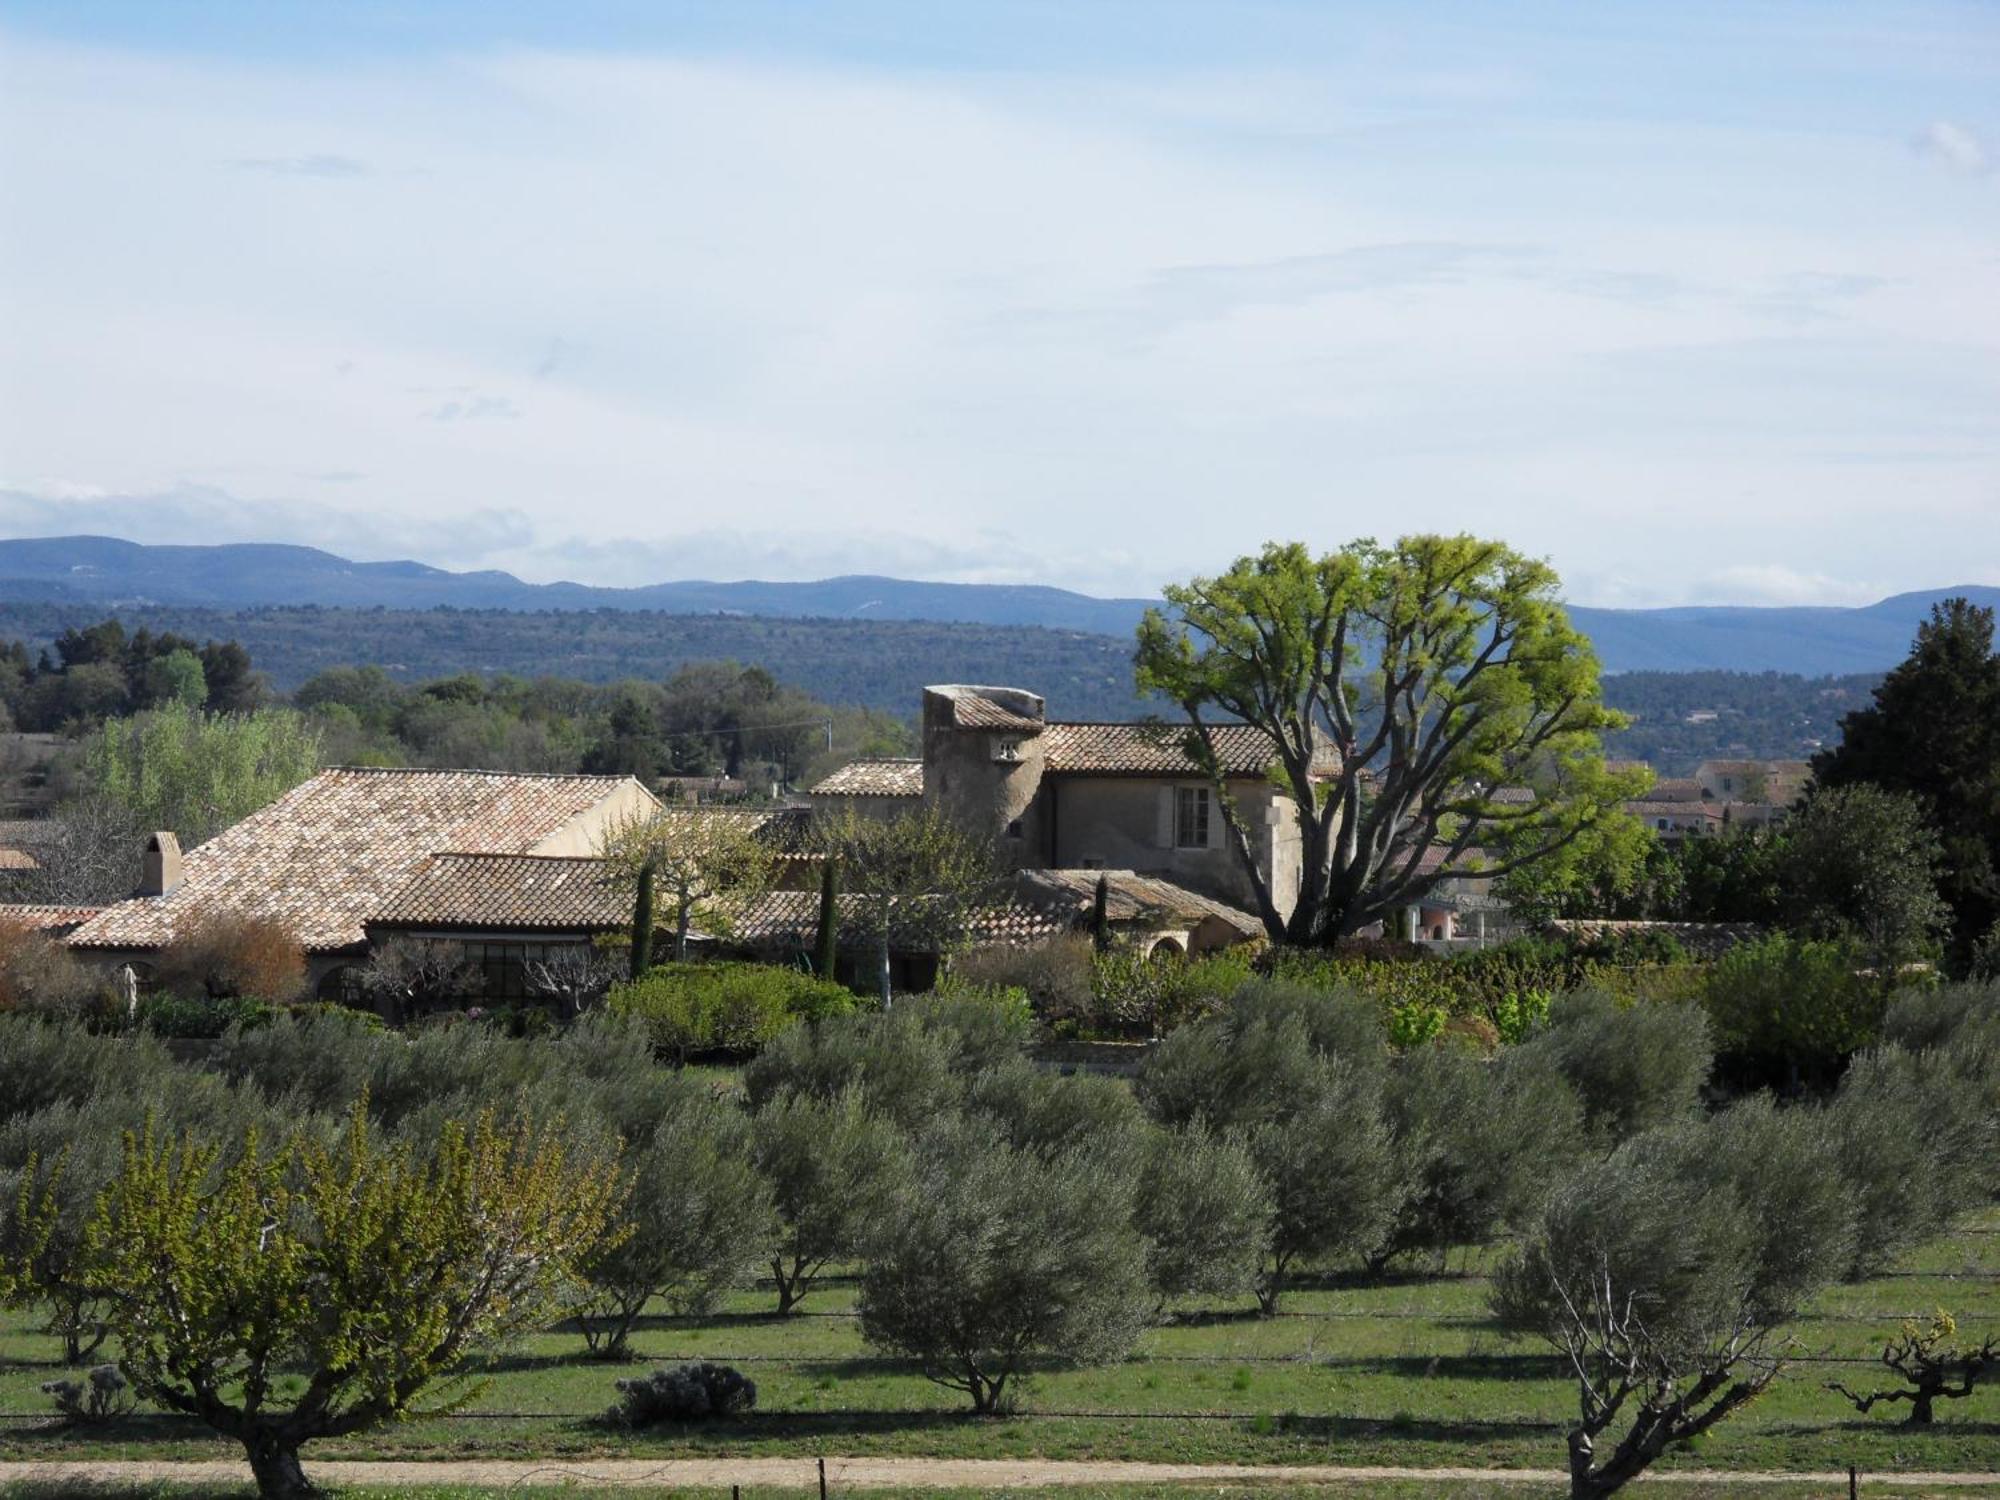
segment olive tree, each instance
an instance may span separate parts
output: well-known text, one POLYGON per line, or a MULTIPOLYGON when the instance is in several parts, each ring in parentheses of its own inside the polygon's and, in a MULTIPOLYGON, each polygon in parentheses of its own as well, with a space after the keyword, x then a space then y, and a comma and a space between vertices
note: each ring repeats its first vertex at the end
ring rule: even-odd
POLYGON ((616 1234, 584 1261, 571 1305, 589 1351, 602 1358, 625 1359, 631 1330, 648 1302, 659 1296, 678 1311, 706 1311, 724 1289, 743 1280, 769 1253, 775 1234, 769 1189, 752 1164, 749 1126, 739 1110, 692 1082, 675 1087, 664 1084, 656 1122, 626 1135, 625 1163, 633 1184, 616 1234))
POLYGON ((1147 1241, 1147 1275, 1159 1302, 1186 1296, 1231 1297, 1253 1289, 1270 1252, 1276 1210, 1272 1190, 1259 1170, 1257 1160, 1238 1137, 1216 1133, 1200 1122, 1178 1129, 1154 1128, 1145 1141, 1136 1183, 1135 1223, 1147 1241))
POLYGON ((1282 1118, 1252 1127, 1247 1136, 1248 1148, 1272 1194, 1271 1240, 1255 1288, 1261 1312, 1276 1314, 1287 1281, 1302 1263, 1363 1254, 1376 1245, 1406 1188, 1395 1173, 1389 1133, 1382 1119, 1378 1081, 1338 1059, 1323 1059, 1304 1097, 1282 1118))
POLYGON ((917 1024, 912 1005, 890 1013, 858 1014, 830 1017, 781 1033, 749 1064, 744 1073, 745 1092, 752 1109, 761 1109, 785 1091, 829 1102, 854 1089, 868 1108, 910 1131, 957 1106, 961 1086, 954 1067, 958 1054, 951 1034, 917 1024))
POLYGON ((243 1445, 261 1495, 278 1500, 313 1494, 299 1461, 302 1445, 449 1406, 468 1395, 461 1373, 468 1358, 544 1323, 582 1259, 603 1237, 622 1188, 621 1175, 579 1165, 555 1133, 502 1132, 488 1115, 471 1124, 449 1123, 428 1155, 376 1142, 357 1108, 342 1139, 330 1148, 302 1135, 269 1152, 253 1133, 232 1156, 189 1136, 177 1145, 157 1139, 151 1128, 126 1138, 122 1169, 99 1203, 89 1236, 96 1279, 122 1350, 121 1366, 139 1395, 170 1411, 187 1413, 243 1445))
POLYGON ((751 1133, 753 1160, 768 1186, 781 1227, 768 1262, 777 1286, 779 1314, 791 1314, 828 1263, 860 1256, 872 1228, 893 1214, 908 1186, 912 1165, 906 1140, 889 1119, 869 1113, 859 1093, 849 1092, 832 1101, 783 1093, 756 1114, 751 1133))
POLYGON ((1714 1058, 1708 1020, 1699 1008, 1685 1003, 1622 1005, 1605 995, 1583 990, 1560 998, 1552 1008, 1546 1025, 1519 1048, 1526 1056, 1548 1061, 1579 1097, 1586 1134, 1606 1148, 1646 1130, 1685 1120, 1698 1111, 1714 1058))
POLYGON ((108 1338, 105 1297, 89 1271, 87 1236, 98 1196, 120 1171, 120 1137, 137 1110, 97 1095, 80 1105, 64 1102, 0 1126, 0 1202, 13 1203, 18 1211, 0 1218, 0 1260, 16 1265, 23 1273, 12 1302, 38 1306, 46 1316, 42 1330, 61 1341, 65 1366, 82 1365, 108 1338))
POLYGON ((1048 1159, 1072 1150, 1088 1150, 1105 1166, 1123 1171, 1135 1171, 1148 1122, 1123 1081, 1103 1077, 1054 1074, 1016 1055, 971 1080, 966 1103, 972 1111, 993 1121, 1004 1141, 1048 1159))
POLYGON ((1271 1197, 1268 1243, 1256 1284, 1260 1308, 1267 1314, 1277 1311, 1287 1278, 1304 1262, 1367 1252, 1378 1244, 1405 1188, 1397 1173, 1380 1100, 1388 1047, 1377 1014, 1352 996, 1269 982, 1245 986, 1215 1015, 1172 1032, 1150 1055, 1137 1080, 1136 1094, 1149 1113, 1162 1124, 1238 1131, 1271 1197))
POLYGON ((1000 1142, 983 1122, 953 1119, 938 1123, 919 1145, 920 1170, 913 1189, 877 1237, 864 1273, 859 1307, 861 1331, 872 1345, 913 1359, 928 1379, 968 1395, 976 1413, 1002 1411, 1011 1399, 1010 1385, 1035 1358, 1085 1365, 1109 1362, 1128 1353, 1145 1324, 1152 1300, 1146 1280, 1146 1243, 1132 1224, 1130 1180, 1079 1149, 1046 1159, 1000 1142))
POLYGON ((1243 985, 1215 1015, 1174 1030, 1151 1051, 1135 1085, 1137 1096, 1153 1118, 1171 1126, 1203 1121, 1216 1128, 1246 1128, 1287 1115, 1314 1086, 1320 1061, 1333 1057, 1360 1074, 1375 1077, 1387 1066, 1389 1049, 1378 1006, 1357 996, 1268 980, 1243 985))
POLYGON ((1885 1045, 1859 1055, 1850 1066, 1829 1109, 1830 1122, 1841 1142, 1840 1160, 1859 1223, 1850 1273, 1859 1276, 1879 1270, 1905 1250, 1935 1237, 1976 1197, 2000 1189, 2000 1027, 1919 1051, 1885 1045))
POLYGON ((1439 1261, 1453 1248, 1486 1243, 1502 1230, 1522 1224, 1544 1201, 1558 1173, 1577 1159, 1583 1142, 1580 1101, 1547 1059, 1515 1049, 1490 1063, 1466 1047, 1433 1044, 1402 1055, 1389 1072, 1384 1102, 1397 1178, 1406 1188, 1381 1242, 1368 1253, 1369 1264, 1378 1269, 1397 1255, 1427 1255, 1439 1261))
POLYGON ((1220 574, 1165 589, 1169 611, 1149 610, 1138 630, 1137 685, 1171 700, 1187 722, 1180 744, 1210 779, 1229 839, 1272 941, 1325 945, 1391 917, 1440 884, 1473 872, 1502 877, 1561 852, 1598 824, 1623 818, 1619 803, 1643 789, 1648 774, 1607 770, 1599 736, 1627 722, 1601 703, 1598 660, 1564 613, 1554 570, 1497 542, 1419 534, 1386 546, 1367 539, 1317 558, 1300 544, 1271 544, 1220 574), (1276 891, 1252 852, 1259 831, 1233 794, 1217 735, 1230 719, 1252 727, 1268 743, 1270 775, 1288 794, 1300 848, 1295 887, 1276 891), (1537 794, 1526 801, 1496 794, 1523 785, 1537 794))
POLYGON ((1577 1500, 1610 1495, 1639 1475, 1672 1444, 1699 1436, 1760 1395, 1786 1364, 1782 1328, 1802 1300, 1837 1275, 1851 1252, 1852 1228, 1834 1158, 1834 1138, 1812 1111, 1775 1112, 1766 1105, 1701 1124, 1666 1128, 1637 1137, 1562 1183, 1493 1281, 1493 1311, 1509 1328, 1543 1338, 1560 1353, 1578 1390, 1579 1418, 1568 1430, 1570 1493, 1577 1500), (1607 1452, 1601 1447, 1618 1424, 1624 1427, 1607 1452))

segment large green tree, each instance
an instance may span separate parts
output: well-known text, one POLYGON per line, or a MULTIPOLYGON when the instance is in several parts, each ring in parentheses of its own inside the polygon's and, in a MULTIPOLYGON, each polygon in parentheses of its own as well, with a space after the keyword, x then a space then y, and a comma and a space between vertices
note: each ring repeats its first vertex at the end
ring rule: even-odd
POLYGON ((1497 542, 1420 534, 1385 546, 1366 539, 1316 558, 1303 545, 1274 543, 1215 577, 1166 588, 1168 611, 1149 611, 1138 634, 1137 684, 1171 699, 1186 718, 1185 747, 1212 780, 1230 840, 1250 877, 1260 915, 1274 941, 1327 944, 1390 917, 1445 881, 1468 874, 1503 875, 1550 858, 1620 813, 1617 805, 1645 785, 1645 772, 1611 772, 1602 757, 1600 735, 1626 722, 1601 703, 1597 658, 1560 606, 1554 570, 1497 542), (1253 856, 1251 821, 1232 795, 1216 749, 1215 730, 1230 718, 1261 728, 1271 741, 1271 777, 1292 800, 1302 856, 1295 888, 1274 889, 1253 856))
POLYGON ((262 709, 244 714, 210 715, 178 701, 130 719, 110 721, 83 743, 77 775, 79 801, 103 801, 121 809, 142 829, 176 831, 185 847, 198 843, 291 790, 319 770, 319 734, 298 713, 287 709, 262 709))
POLYGON ((1780 883, 1784 919, 1788 925, 1814 938, 1855 938, 1863 944, 1872 962, 1891 964, 1934 956, 1938 939, 1951 918, 1936 886, 1942 855, 1939 839, 1916 797, 1859 784, 1820 788, 1784 828, 1780 883))
POLYGON ((1952 946, 1963 956, 2000 921, 2000 653, 1996 653, 1994 611, 1957 597, 1938 604, 1919 630, 1909 656, 1877 687, 1873 704, 1845 716, 1840 744, 1814 759, 1815 781, 1826 788, 1864 784, 1914 794, 1922 801, 1943 838, 1940 891, 1953 914, 1952 946))

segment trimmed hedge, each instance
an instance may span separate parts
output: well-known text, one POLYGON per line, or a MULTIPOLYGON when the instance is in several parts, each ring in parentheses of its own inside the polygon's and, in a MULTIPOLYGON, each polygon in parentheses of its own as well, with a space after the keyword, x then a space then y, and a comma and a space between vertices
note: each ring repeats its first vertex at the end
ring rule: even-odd
POLYGON ((165 993, 142 998, 137 1009, 139 1027, 161 1038, 210 1041, 221 1037, 233 1027, 247 1031, 267 1024, 281 1013, 281 1008, 256 999, 191 997, 165 993))
POLYGON ((644 1023, 658 1055, 678 1061, 706 1054, 751 1056, 798 1022, 849 1013, 857 1007, 856 997, 844 986, 791 968, 747 963, 690 963, 655 964, 642 978, 613 987, 606 1002, 611 1012, 644 1023))

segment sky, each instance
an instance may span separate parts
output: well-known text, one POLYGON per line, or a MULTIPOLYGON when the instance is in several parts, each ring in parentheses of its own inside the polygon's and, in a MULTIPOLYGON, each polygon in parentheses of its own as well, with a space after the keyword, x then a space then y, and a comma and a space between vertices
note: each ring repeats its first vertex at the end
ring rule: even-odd
POLYGON ((0 0, 0 535, 100 533, 153 542, 288 540, 342 553, 607 584, 864 572, 1146 595, 1282 537, 1329 549, 1357 537, 1472 530, 1553 560, 1577 603, 1863 603, 1900 590, 2000 581, 2000 5, 1800 3, 1118 3, 460 3, 0 0))

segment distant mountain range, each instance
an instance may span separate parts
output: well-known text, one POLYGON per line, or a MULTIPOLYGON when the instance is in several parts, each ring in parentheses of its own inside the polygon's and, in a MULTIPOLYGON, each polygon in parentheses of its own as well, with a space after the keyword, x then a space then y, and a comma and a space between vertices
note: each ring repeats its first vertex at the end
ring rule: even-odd
MULTIPOLYGON (((230 610, 301 605, 359 608, 541 611, 606 609, 671 614, 961 623, 995 626, 1032 626, 1126 638, 1151 600, 1094 597, 1050 587, 937 583, 850 575, 811 582, 679 581, 632 588, 528 583, 500 571, 452 572, 411 561, 359 563, 315 548, 278 544, 148 546, 111 538, 79 536, 0 541, 0 602, 96 605, 106 608, 187 607, 230 610)), ((1592 638, 1608 671, 1721 669, 1822 675, 1884 671, 1905 655, 1917 625, 1937 600, 1960 594, 1986 605, 2000 605, 2000 588, 1974 585, 1903 594, 1860 608, 1700 606, 1642 610, 1572 608, 1572 619, 1592 638)))

